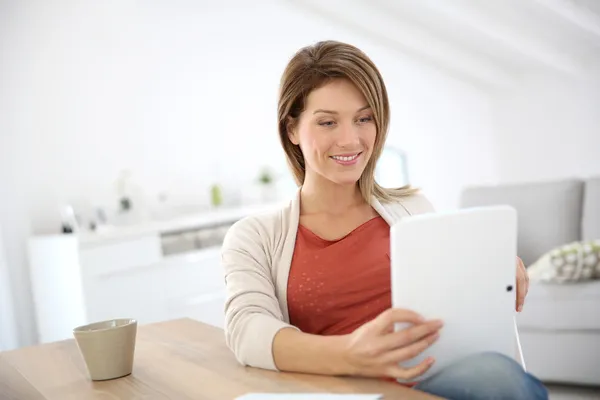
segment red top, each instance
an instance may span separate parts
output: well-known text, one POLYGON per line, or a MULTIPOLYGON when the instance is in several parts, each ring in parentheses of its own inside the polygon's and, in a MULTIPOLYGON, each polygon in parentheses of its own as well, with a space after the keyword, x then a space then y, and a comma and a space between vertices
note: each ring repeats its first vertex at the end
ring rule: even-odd
POLYGON ((340 335, 350 333, 365 323, 373 319, 391 306, 391 283, 389 226, 382 217, 376 217, 363 224, 341 239, 334 241, 324 240, 303 226, 299 225, 294 253, 290 269, 287 294, 290 323, 306 333, 322 335, 340 335))

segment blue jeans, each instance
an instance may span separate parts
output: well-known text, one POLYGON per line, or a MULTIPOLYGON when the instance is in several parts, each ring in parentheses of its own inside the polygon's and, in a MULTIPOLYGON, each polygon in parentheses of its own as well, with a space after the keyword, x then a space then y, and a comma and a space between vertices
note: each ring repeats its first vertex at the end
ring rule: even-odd
POLYGON ((495 353, 482 353, 465 359, 449 366, 436 374, 418 384, 415 389, 445 398, 455 400, 494 400, 498 399, 529 400, 548 399, 547 389, 539 380, 532 375, 524 371, 520 364, 514 360, 503 355, 495 353))

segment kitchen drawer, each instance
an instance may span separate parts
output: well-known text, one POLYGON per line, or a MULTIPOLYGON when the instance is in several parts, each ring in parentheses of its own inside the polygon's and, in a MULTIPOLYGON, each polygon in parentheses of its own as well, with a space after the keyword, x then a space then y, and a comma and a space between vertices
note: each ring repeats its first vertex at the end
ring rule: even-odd
POLYGON ((200 250, 184 255, 166 257, 161 266, 164 272, 164 285, 167 298, 198 295, 217 290, 224 290, 225 286, 224 278, 224 274, 220 264, 220 248, 215 247, 207 249, 200 250))
POLYGON ((224 329, 225 315, 224 309, 225 305, 225 289, 212 292, 197 296, 175 298, 168 301, 167 310, 170 319, 181 318, 185 317, 194 319, 224 329))
POLYGON ((143 324, 161 321, 167 319, 164 291, 162 284, 163 280, 163 271, 155 266, 131 269, 100 276, 84 281, 87 315, 90 322, 115 318, 132 318, 143 324))
POLYGON ((162 256, 160 238, 156 235, 148 235, 129 239, 117 242, 111 242, 99 245, 87 246, 81 248, 80 253, 80 258, 83 274, 89 277, 102 276, 129 269, 138 267, 142 267, 160 262, 162 256))

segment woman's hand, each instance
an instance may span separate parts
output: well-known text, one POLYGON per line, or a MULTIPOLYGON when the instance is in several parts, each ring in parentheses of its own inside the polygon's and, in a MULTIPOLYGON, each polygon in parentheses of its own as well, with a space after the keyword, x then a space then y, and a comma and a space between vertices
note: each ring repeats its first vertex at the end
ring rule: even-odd
POLYGON ((400 309, 389 309, 373 320, 365 324, 350 334, 344 337, 344 357, 351 375, 356 375, 374 377, 390 377, 408 380, 420 376, 430 368, 434 361, 430 357, 412 368, 402 368, 399 363, 413 358, 433 344, 439 336, 438 330, 442 327, 442 321, 425 321, 418 315, 411 311, 400 309), (408 323, 413 325, 402 330, 394 332, 394 323, 408 323))
POLYGON ((517 312, 521 312, 523 308, 525 300, 529 287, 529 279, 527 271, 523 262, 518 256, 517 259, 517 264, 516 283, 517 289, 516 304, 516 308, 517 312))

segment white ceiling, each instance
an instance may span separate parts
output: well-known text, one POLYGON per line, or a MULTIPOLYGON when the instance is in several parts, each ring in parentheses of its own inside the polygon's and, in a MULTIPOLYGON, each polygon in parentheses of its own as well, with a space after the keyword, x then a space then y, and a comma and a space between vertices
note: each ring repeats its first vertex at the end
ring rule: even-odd
POLYGON ((398 51, 409 53, 462 79, 485 85, 514 85, 521 75, 548 71, 577 77, 600 73, 600 0, 326 0, 295 0, 295 4, 358 31, 398 51))

